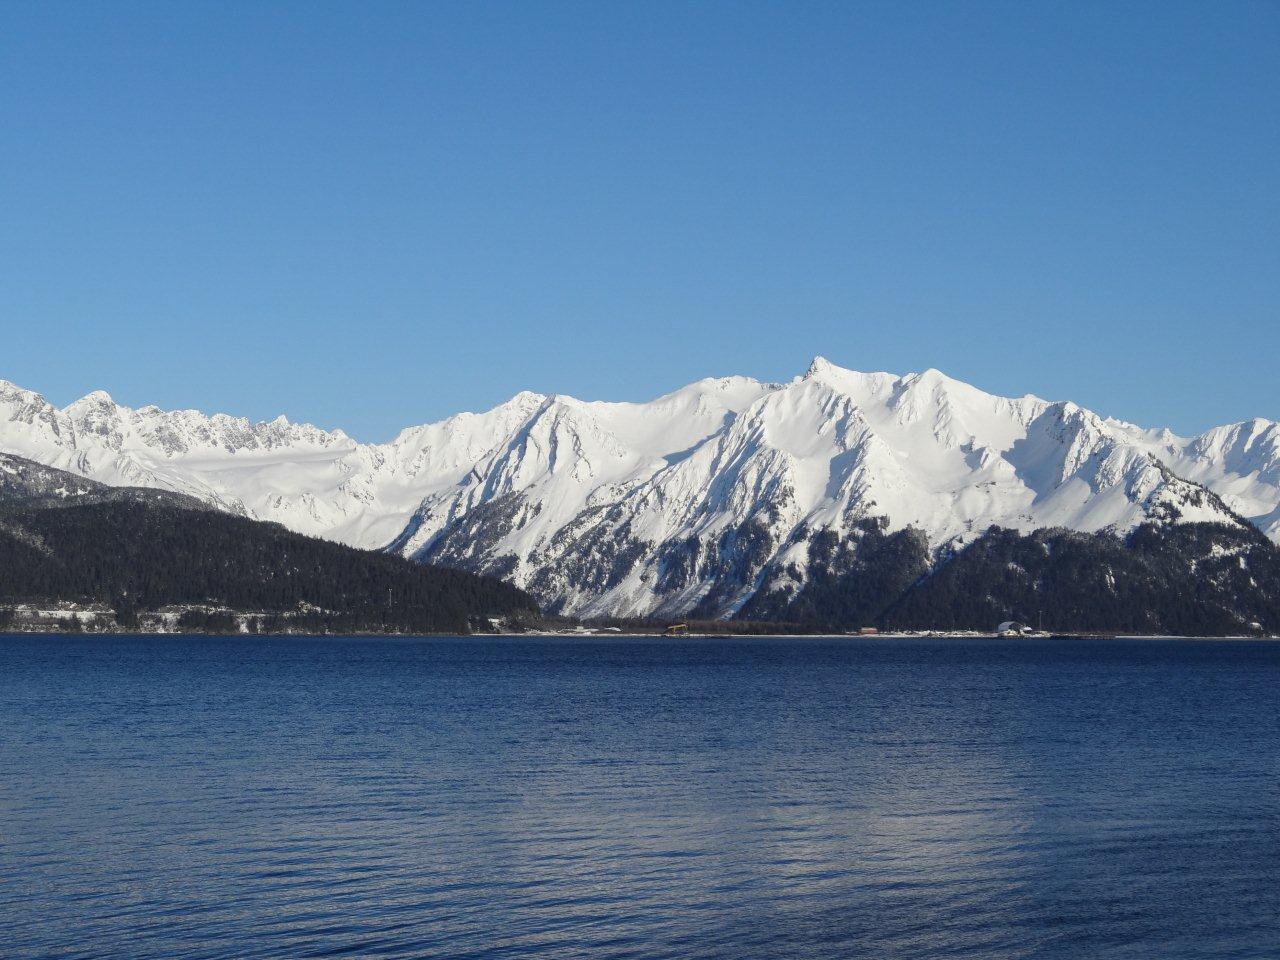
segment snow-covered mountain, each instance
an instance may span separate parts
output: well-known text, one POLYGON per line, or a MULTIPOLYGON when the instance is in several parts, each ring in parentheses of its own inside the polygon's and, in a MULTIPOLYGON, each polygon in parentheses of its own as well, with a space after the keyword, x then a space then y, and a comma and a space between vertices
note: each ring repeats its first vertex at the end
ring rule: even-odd
POLYGON ((818 358, 804 375, 782 385, 738 377, 703 380, 647 403, 606 403, 524 392, 492 410, 405 430, 388 444, 370 444, 283 419, 258 424, 222 415, 124 408, 99 391, 60 410, 31 392, 0 381, 0 449, 110 484, 155 487, 191 494, 222 508, 361 547, 389 547, 408 556, 501 575, 530 590, 550 608, 572 614, 733 613, 763 588, 782 596, 804 588, 814 556, 853 549, 870 529, 919 531, 934 552, 972 540, 993 525, 1026 531, 1049 526, 1124 532, 1147 520, 1240 522, 1237 513, 1280 542, 1280 423, 1256 419, 1185 438, 1100 417, 1072 403, 993 396, 932 370, 905 376, 849 371, 818 358))

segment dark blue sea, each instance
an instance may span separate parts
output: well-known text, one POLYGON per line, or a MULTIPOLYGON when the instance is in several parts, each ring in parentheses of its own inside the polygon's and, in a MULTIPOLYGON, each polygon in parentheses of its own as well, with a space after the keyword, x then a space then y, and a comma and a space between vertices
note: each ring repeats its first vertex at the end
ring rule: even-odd
POLYGON ((587 958, 1280 958, 1280 643, 1239 641, 784 639, 265 639, 0 636, 0 958, 587 958))

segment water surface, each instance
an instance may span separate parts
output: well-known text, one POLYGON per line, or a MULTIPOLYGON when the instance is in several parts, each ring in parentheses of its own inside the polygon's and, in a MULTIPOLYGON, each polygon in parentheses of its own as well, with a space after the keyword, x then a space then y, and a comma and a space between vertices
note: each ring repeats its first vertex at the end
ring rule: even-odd
POLYGON ((1280 942, 1280 644, 1242 641, 423 639, 24 637, 0 637, 0 956, 7 958, 510 957, 1277 958, 1280 942))

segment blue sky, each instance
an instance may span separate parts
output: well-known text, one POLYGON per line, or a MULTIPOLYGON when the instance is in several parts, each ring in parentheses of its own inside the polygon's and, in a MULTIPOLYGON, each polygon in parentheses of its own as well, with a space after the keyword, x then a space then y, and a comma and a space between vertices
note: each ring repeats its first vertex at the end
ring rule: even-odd
POLYGON ((378 441, 404 425, 489 406, 524 388, 594 398, 643 399, 702 376, 736 373, 787 380, 819 353, 854 369, 940 369, 992 391, 1074 399, 1107 414, 1188 432, 1254 415, 1280 418, 1280 4, 794 3, 23 4, 0 5, 0 375, 64 403, 97 387, 125 402, 305 419, 378 441))

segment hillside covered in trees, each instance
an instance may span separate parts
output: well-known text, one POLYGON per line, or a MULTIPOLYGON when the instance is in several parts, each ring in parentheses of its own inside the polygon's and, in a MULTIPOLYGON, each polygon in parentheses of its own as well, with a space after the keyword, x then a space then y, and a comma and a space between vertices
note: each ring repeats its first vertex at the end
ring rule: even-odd
POLYGON ((992 630, 1000 621, 1014 620, 1053 631, 1196 635, 1231 635, 1280 632, 1280 549, 1249 524, 1187 523, 1146 523, 1122 537, 1107 531, 1092 533, 1046 528, 1029 534, 994 527, 960 550, 931 558, 926 537, 912 529, 887 532, 881 523, 865 522, 846 540, 816 536, 810 548, 810 579, 799 592, 759 591, 738 614, 750 620, 791 620, 819 629, 846 629, 864 625, 903 630, 992 630))
POLYGON ((1280 631, 1280 549, 1253 529, 1215 524, 1146 525, 1121 538, 1107 533, 1086 534, 1067 530, 1041 530, 1029 535, 994 528, 913 587, 883 613, 884 624, 906 629, 944 620, 955 625, 989 625, 1007 618, 1062 631, 1093 631, 1185 635, 1232 635, 1280 631))
POLYGON ((0 461, 0 605, 35 604, 61 601, 104 604, 112 609, 119 627, 135 626, 141 613, 169 606, 191 606, 180 627, 223 629, 232 624, 228 610, 266 614, 254 622, 268 629, 375 632, 460 633, 488 627, 488 618, 531 621, 539 614, 529 595, 497 580, 455 570, 420 565, 386 554, 359 550, 293 533, 281 527, 213 510, 188 497, 159 491, 107 487, 6 455, 0 461))

